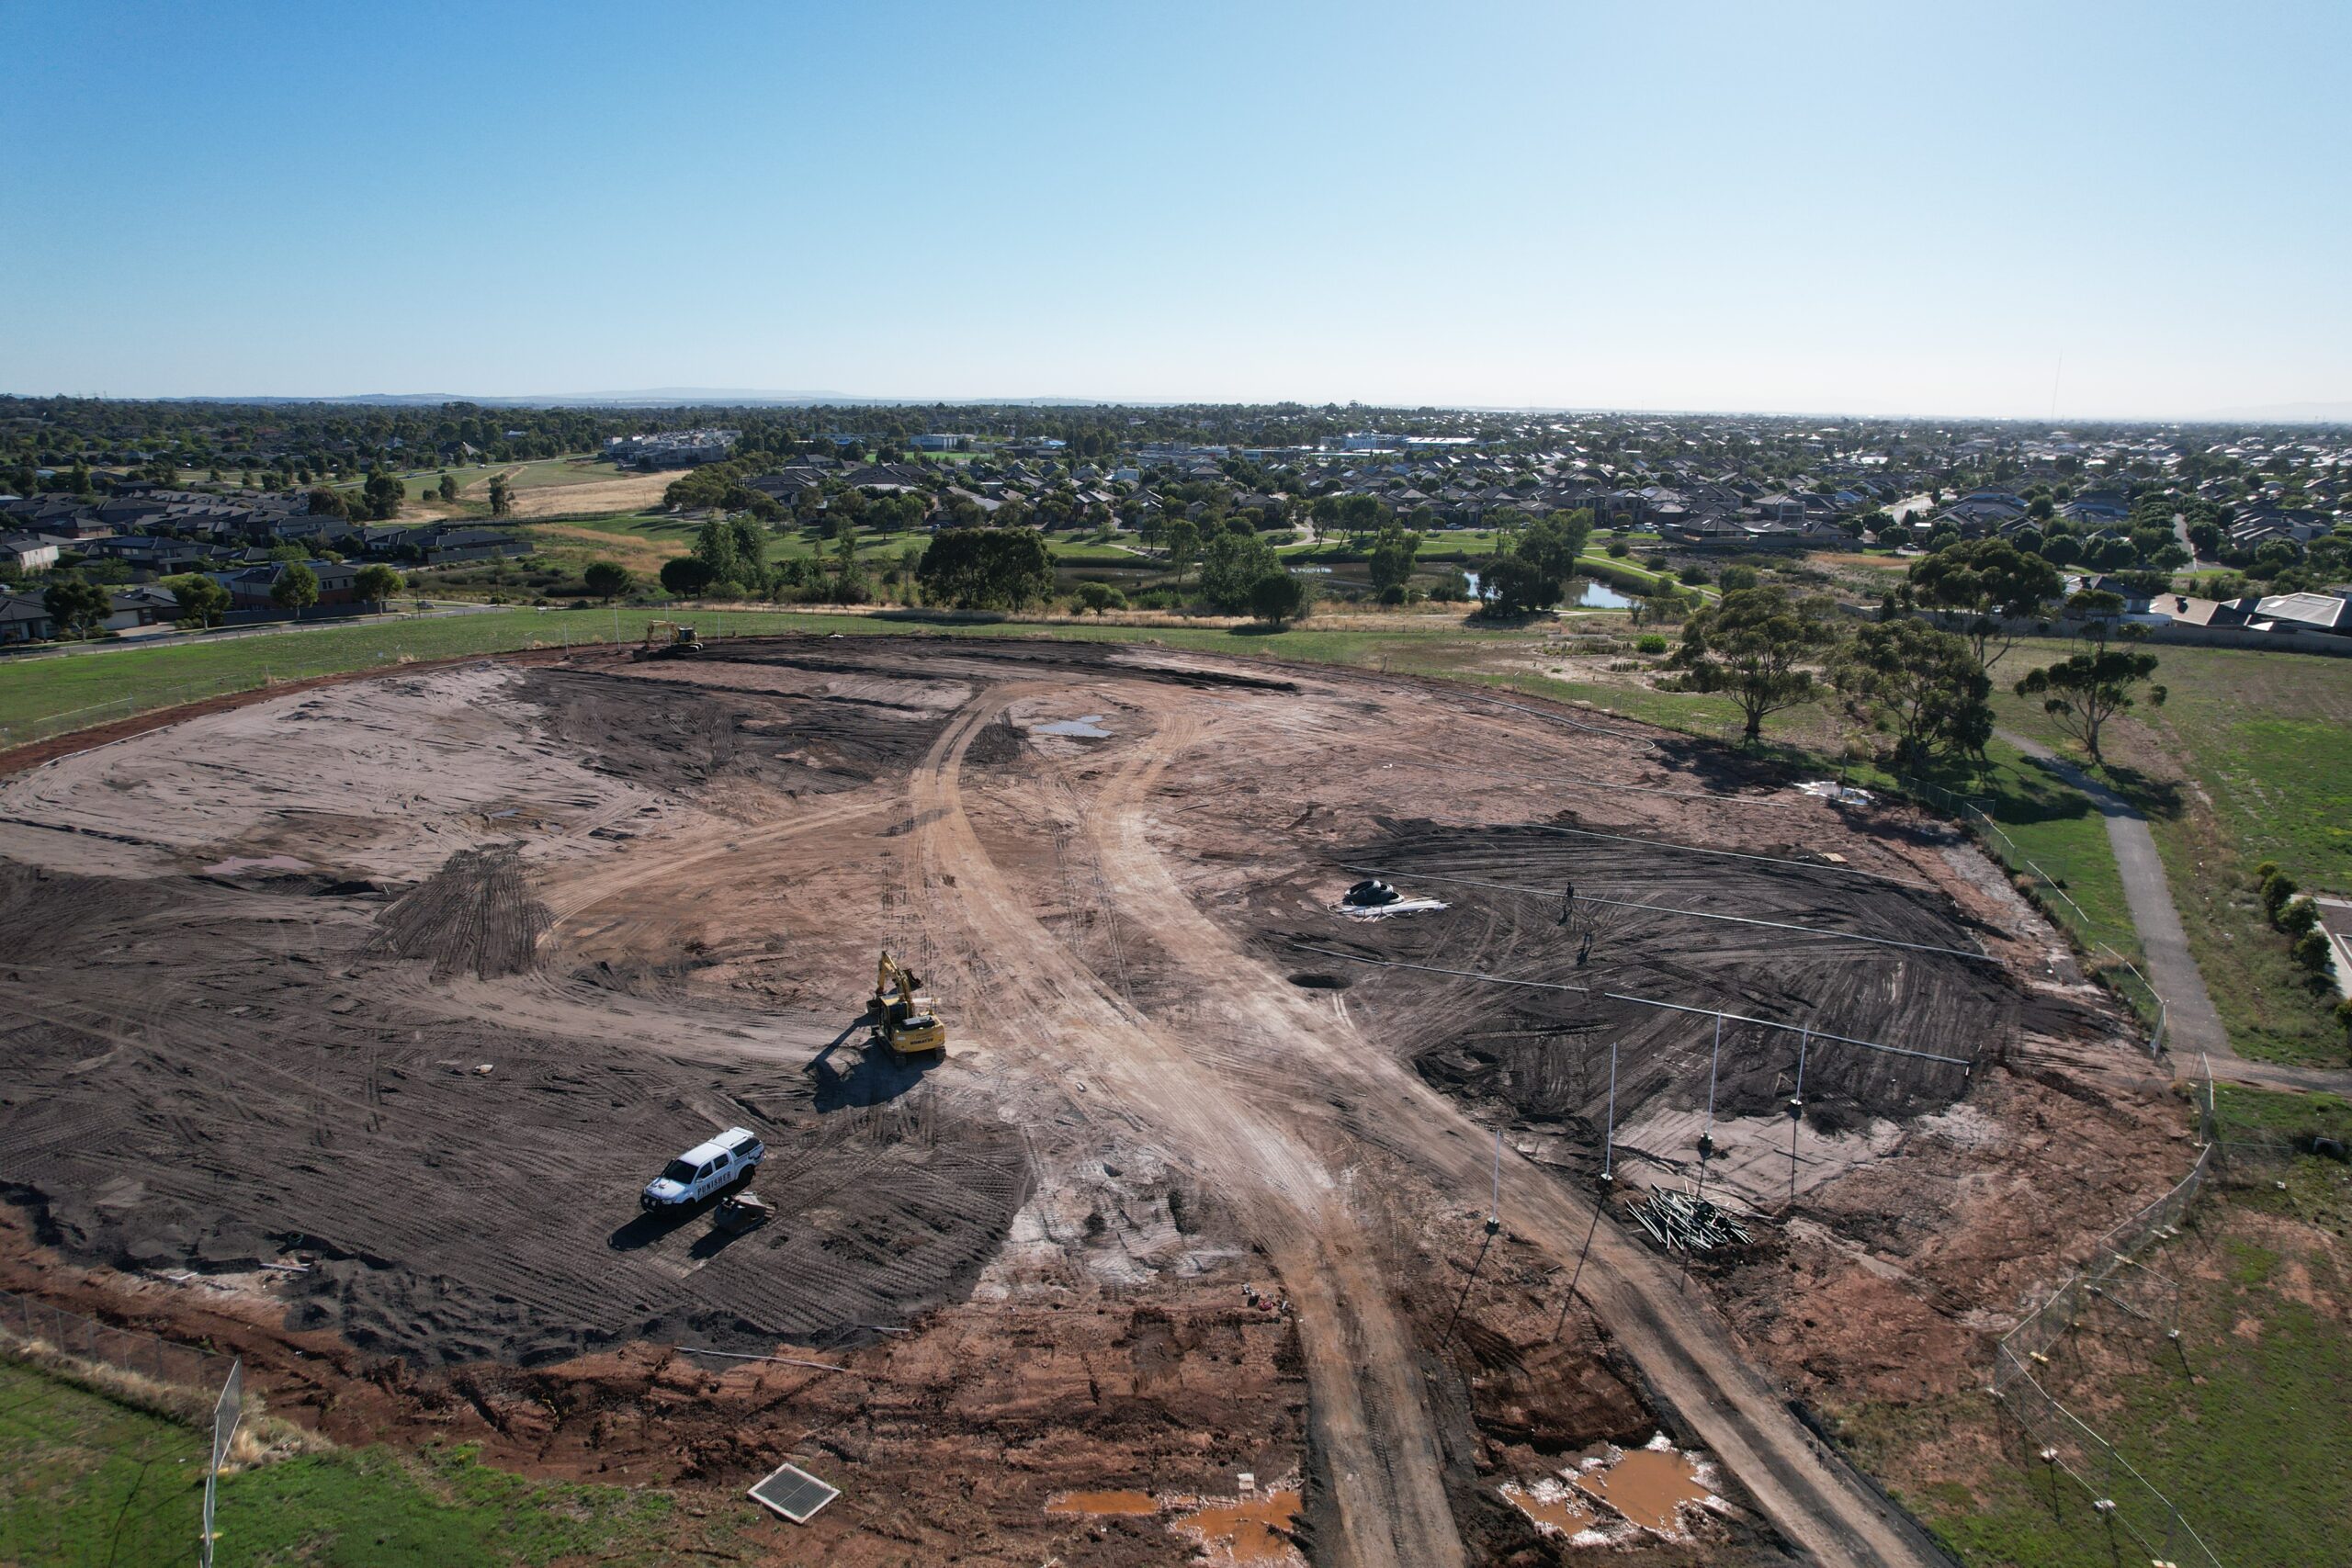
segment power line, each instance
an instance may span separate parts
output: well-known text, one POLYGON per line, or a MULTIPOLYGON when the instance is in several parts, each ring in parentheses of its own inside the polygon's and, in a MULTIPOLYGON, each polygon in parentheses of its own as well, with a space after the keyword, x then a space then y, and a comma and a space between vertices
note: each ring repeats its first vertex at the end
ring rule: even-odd
POLYGON ((1727 851, 1664 840, 1564 827, 1555 824, 1532 824, 1542 831, 1625 842, 1692 853, 1863 876, 1916 890, 1933 892, 1939 891, 1931 885, 1895 877, 1853 866, 1727 851))
POLYGON ((1811 1038, 1836 1042, 1885 1054, 1947 1064, 1973 1070, 1973 1061, 1936 1053, 1830 1033, 1816 1029, 1709 1008, 1622 993, 1599 991, 1571 983, 1531 980, 1390 959, 1378 958, 1294 942, 1294 949, 1372 966, 1391 967, 1445 975, 1497 985, 1570 992, 1628 1004, 1710 1017, 1791 1032, 1809 1033, 1811 1038))
MULTIPOLYGON (((1832 930, 1718 912, 1692 910, 1622 899, 1615 899, 1587 894, 1582 901, 1656 913, 1752 925, 1996 964, 2002 961, 1986 953, 1832 930)), ((1347 864, 1342 870, 1388 877, 1415 877, 1424 880, 1464 885, 1503 891, 1548 897, 1548 890, 1419 871, 1408 872, 1347 864)))

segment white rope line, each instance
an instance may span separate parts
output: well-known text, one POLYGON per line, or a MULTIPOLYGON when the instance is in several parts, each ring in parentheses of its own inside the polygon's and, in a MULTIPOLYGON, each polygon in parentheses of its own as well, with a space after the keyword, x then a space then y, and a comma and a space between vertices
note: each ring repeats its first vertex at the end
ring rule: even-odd
MULTIPOLYGON (((1575 900, 1676 916, 1738 923, 1950 956, 1984 963, 1999 964, 2001 960, 1983 953, 1725 913, 1686 909, 1579 893, 1575 900)), ((1453 883, 1544 897, 1557 897, 1563 894, 1545 888, 1504 884, 1421 871, 1406 872, 1358 865, 1343 865, 1341 869, 1377 876, 1453 883)))
POLYGON ((1953 1065, 1973 1070, 1972 1060, 1832 1033, 1807 1026, 1729 1012, 1717 1009, 1676 1003, 1623 993, 1606 992, 1567 983, 1537 981, 1357 954, 1295 942, 1295 949, 1373 966, 1391 967, 1441 974, 1492 984, 1572 992, 1639 1006, 1713 1017, 1783 1031, 1809 1034, 1813 1040, 1845 1043, 1881 1053, 1953 1065))

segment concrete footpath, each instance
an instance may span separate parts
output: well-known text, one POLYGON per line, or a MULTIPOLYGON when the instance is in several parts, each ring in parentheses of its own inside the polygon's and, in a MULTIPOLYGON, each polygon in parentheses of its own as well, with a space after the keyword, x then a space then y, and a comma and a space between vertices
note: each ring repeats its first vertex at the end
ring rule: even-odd
POLYGON ((2192 953, 2167 884, 2165 869, 2143 813, 2059 756, 2045 745, 2012 732, 2001 731, 1999 737, 2081 791, 2101 810, 2120 874, 2129 909, 2143 947, 2149 981, 2165 1005, 2167 1042, 2177 1055, 2203 1051, 2218 1060, 2235 1055, 2192 953))
POLYGON ((2166 1049, 2185 1069, 2199 1053, 2209 1059, 2215 1078, 2270 1087, 2342 1090, 2352 1087, 2352 1070, 2300 1067, 2245 1060, 2235 1054, 2192 953, 2146 818, 2138 808, 2038 741, 2004 729, 1998 737, 2084 793, 2100 809, 2120 871, 2129 909, 2143 949, 2148 980, 2165 1005, 2166 1049))

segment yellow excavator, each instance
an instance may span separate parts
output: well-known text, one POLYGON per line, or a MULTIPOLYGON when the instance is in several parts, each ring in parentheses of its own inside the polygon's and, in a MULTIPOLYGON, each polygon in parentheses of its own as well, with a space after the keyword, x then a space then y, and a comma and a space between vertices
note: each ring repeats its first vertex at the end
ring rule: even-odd
POLYGON ((632 654, 633 660, 643 660, 693 657, 702 652, 703 647, 694 627, 670 620, 655 620, 648 623, 644 641, 632 654))
POLYGON ((899 1058, 928 1053, 944 1054, 947 1032, 933 1010, 933 999, 922 993, 920 978, 897 963, 886 950, 880 955, 875 990, 869 1001, 867 1014, 873 1039, 886 1045, 899 1058))

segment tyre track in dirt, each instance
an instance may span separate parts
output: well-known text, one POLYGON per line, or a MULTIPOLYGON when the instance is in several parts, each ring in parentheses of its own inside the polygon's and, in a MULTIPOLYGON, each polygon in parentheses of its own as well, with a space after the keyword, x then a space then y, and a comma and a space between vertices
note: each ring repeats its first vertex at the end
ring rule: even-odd
MULTIPOLYGON (((1266 1250, 1294 1302, 1307 1369, 1311 1430, 1331 1478, 1340 1525, 1338 1558, 1354 1568, 1449 1568, 1465 1558, 1442 1488, 1438 1440, 1421 1393, 1419 1367, 1389 1293, 1389 1280, 1331 1171, 1257 1102, 1228 1091, 1214 1070, 1122 998, 1045 929, 989 856, 964 807, 961 771, 971 742, 1022 691, 1003 684, 983 694, 958 714, 913 775, 910 791, 919 829, 917 897, 940 923, 943 955, 968 947, 993 959, 988 977, 1006 1010, 1025 1015, 1035 1042, 1026 1054, 1048 1073, 1081 1062, 1093 1084, 1148 1118, 1168 1156, 1224 1190, 1266 1250)), ((1024 1053, 1017 1034, 1001 1042, 1009 1055, 1024 1053)))
MULTIPOLYGON (((1675 1407, 1787 1537, 1827 1565, 1938 1564, 1940 1559, 1840 1463, 1824 1457, 1784 1403, 1735 1351, 1727 1324, 1679 1288, 1655 1257, 1611 1226, 1596 1232, 1580 1294, 1663 1399, 1675 1407)), ((1150 750, 1114 774, 1091 813, 1106 871, 1124 899, 1157 911, 1156 937, 1205 999, 1214 998, 1227 1013, 1254 1021, 1261 1049, 1289 1064, 1291 1072, 1348 1099, 1354 1122, 1381 1129, 1380 1143, 1420 1168, 1444 1191, 1481 1190, 1487 1184, 1487 1133, 1447 1099, 1357 1034, 1338 1014, 1307 999, 1200 911, 1148 840, 1146 803, 1172 761, 1208 736, 1190 717, 1163 712, 1164 726, 1150 750)), ((1572 1258, 1592 1222, 1592 1203, 1516 1156, 1503 1167, 1504 1208, 1532 1243, 1564 1261, 1572 1258)))

